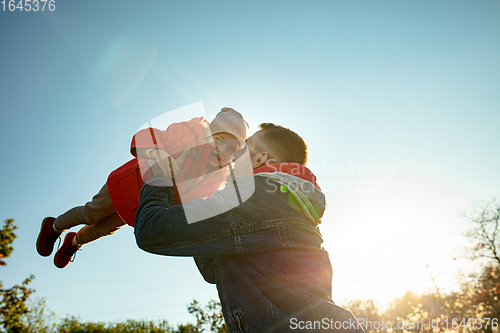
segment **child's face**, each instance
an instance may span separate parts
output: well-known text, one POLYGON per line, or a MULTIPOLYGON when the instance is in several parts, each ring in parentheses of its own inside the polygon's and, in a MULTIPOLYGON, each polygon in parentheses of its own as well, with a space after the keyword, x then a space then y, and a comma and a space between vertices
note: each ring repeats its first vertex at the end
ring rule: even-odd
POLYGON ((212 138, 214 142, 209 142, 214 148, 208 162, 209 165, 213 167, 220 167, 224 166, 230 162, 234 156, 234 152, 240 148, 240 144, 238 140, 232 135, 228 133, 216 133, 212 138))

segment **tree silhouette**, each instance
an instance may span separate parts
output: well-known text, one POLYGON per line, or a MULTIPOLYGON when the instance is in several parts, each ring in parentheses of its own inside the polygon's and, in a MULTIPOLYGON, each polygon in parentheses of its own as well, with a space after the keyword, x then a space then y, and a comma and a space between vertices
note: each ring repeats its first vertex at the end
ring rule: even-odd
POLYGON ((495 198, 485 203, 475 203, 470 211, 463 213, 463 216, 469 220, 471 228, 464 234, 473 245, 466 249, 466 257, 472 260, 484 259, 490 264, 492 263, 498 266, 500 265, 500 228, 499 224, 500 204, 495 198))
MULTIPOLYGON (((23 281, 21 285, 16 285, 8 289, 4 289, 2 284, 0 281, 0 330, 14 333, 29 332, 28 326, 23 320, 23 316, 27 314, 30 310, 27 304, 28 297, 35 291, 27 287, 34 277, 32 274, 31 276, 23 281)), ((17 227, 13 225, 14 221, 13 219, 7 219, 4 226, 0 231, 0 264, 4 266, 7 264, 2 259, 9 257, 9 256, 13 250, 12 244, 16 236, 14 232, 17 228, 17 227)))
POLYGON ((14 231, 18 227, 13 225, 14 221, 13 219, 5 220, 5 225, 0 231, 0 265, 4 266, 7 264, 3 260, 3 258, 7 258, 13 250, 12 244, 16 236, 14 231))

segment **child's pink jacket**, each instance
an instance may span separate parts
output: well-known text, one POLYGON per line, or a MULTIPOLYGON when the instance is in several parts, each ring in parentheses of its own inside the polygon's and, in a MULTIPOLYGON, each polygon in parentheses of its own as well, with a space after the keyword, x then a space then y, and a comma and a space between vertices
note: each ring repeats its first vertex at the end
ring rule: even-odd
MULTIPOLYGON (((210 144, 206 143, 204 137, 204 130, 210 124, 203 116, 185 122, 175 123, 169 126, 166 131, 150 128, 141 130, 134 135, 131 145, 131 153, 137 157, 136 148, 161 148, 177 159, 187 146, 193 151, 187 158, 175 180, 174 195, 173 200, 179 204, 186 203, 194 199, 211 196, 225 181, 228 173, 226 168, 210 173, 201 180, 196 179, 201 176, 206 167, 213 148, 210 144)), ((110 195, 116 210, 123 221, 132 226, 134 225, 135 214, 139 203, 139 194, 144 182, 152 176, 148 163, 148 159, 135 158, 110 173, 107 182, 110 195), (143 176, 140 171, 148 170, 143 176)))

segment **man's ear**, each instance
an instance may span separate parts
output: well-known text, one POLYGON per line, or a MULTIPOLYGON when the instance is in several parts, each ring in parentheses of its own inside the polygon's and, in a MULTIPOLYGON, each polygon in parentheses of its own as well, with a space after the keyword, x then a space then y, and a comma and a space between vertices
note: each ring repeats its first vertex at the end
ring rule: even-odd
POLYGON ((265 162, 268 161, 269 157, 268 153, 264 151, 256 154, 255 154, 251 161, 252 163, 252 168, 255 169, 267 163, 265 162))

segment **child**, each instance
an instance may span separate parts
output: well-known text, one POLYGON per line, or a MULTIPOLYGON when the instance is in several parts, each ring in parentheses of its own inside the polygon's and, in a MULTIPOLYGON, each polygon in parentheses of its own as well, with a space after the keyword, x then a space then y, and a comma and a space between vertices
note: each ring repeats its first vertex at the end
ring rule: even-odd
POLYGON ((202 198, 210 196, 223 185, 229 173, 228 164, 234 159, 234 152, 242 147, 247 136, 248 126, 241 114, 231 108, 223 108, 210 124, 205 118, 195 118, 190 121, 172 124, 165 131, 149 128, 137 132, 132 139, 131 152, 136 157, 111 173, 101 190, 84 206, 75 207, 56 218, 48 216, 43 220, 37 242, 37 252, 43 256, 48 256, 52 253, 55 242, 64 230, 80 224, 87 224, 76 233, 72 231, 66 235, 63 244, 54 256, 54 264, 60 268, 66 267, 77 250, 83 245, 105 236, 112 234, 127 223, 132 226, 139 201, 138 199, 141 187, 147 179, 161 172, 173 177, 175 181, 173 202, 179 204, 186 203, 196 198, 202 198))

